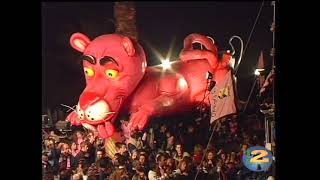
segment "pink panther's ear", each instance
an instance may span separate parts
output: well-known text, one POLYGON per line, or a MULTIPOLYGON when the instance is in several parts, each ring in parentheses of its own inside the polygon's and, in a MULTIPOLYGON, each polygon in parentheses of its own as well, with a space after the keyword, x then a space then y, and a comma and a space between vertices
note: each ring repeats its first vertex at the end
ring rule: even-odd
POLYGON ((135 52, 135 50, 134 46, 132 42, 128 37, 124 37, 122 40, 122 44, 128 56, 134 56, 135 52))
POLYGON ((91 42, 89 38, 85 35, 81 33, 75 33, 71 36, 70 41, 70 43, 73 48, 81 52, 85 52, 84 51, 86 48, 90 43, 91 42))

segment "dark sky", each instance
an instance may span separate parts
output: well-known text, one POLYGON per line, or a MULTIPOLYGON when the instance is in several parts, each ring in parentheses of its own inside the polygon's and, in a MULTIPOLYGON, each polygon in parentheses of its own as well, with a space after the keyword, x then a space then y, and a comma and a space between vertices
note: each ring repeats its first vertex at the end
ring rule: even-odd
MULTIPOLYGON (((213 37, 218 45, 219 50, 224 50, 231 49, 228 43, 230 37, 237 35, 241 37, 245 45, 248 38, 261 4, 261 2, 136 2, 137 20, 137 25, 139 36, 139 41, 145 49, 147 55, 148 65, 154 65, 159 64, 159 61, 151 50, 150 46, 156 49, 165 57, 171 44, 173 44, 173 50, 172 59, 176 58, 181 50, 183 45, 183 40, 189 33, 199 33, 213 37)), ((85 86, 85 83, 81 64, 76 60, 81 54, 69 46, 69 38, 75 32, 80 32, 85 34, 92 39, 100 35, 114 32, 113 17, 113 2, 85 3, 58 3, 48 2, 42 4, 42 42, 43 64, 42 68, 43 86, 43 109, 56 107, 60 104, 66 104, 71 106, 76 104, 79 96, 85 86)), ((243 58, 237 75, 239 96, 243 100, 247 98, 254 78, 253 72, 259 56, 262 50, 266 61, 270 66, 271 60, 269 53, 272 46, 272 34, 269 29, 273 18, 273 8, 269 2, 265 2, 245 54, 243 58)), ((238 41, 234 42, 239 53, 239 48, 238 41)))

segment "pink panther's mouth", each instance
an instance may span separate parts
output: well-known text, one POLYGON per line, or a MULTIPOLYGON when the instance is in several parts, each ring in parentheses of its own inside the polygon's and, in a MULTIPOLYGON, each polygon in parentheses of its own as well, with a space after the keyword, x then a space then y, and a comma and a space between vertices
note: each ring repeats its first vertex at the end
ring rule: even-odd
POLYGON ((87 123, 93 125, 97 125, 104 122, 111 121, 114 117, 116 113, 117 112, 112 111, 108 103, 104 100, 100 100, 86 107, 81 107, 79 102, 76 111, 77 111, 78 119, 84 123, 87 123))
POLYGON ((115 116, 116 112, 109 112, 105 118, 101 119, 84 118, 82 121, 88 124, 94 125, 98 125, 106 122, 113 122, 112 120, 115 116))

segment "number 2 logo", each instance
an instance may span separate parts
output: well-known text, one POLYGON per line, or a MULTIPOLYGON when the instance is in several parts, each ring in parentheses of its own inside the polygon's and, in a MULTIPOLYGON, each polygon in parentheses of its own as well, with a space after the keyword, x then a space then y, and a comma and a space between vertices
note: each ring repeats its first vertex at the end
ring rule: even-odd
POLYGON ((250 159, 250 162, 255 163, 265 163, 269 162, 269 158, 263 158, 267 156, 268 156, 268 152, 265 150, 253 150, 251 153, 251 155, 257 155, 250 159))

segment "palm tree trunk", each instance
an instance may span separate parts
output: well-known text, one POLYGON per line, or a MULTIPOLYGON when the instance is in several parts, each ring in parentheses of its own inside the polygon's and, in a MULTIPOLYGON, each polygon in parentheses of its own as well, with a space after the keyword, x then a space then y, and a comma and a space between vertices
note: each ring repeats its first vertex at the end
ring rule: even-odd
POLYGON ((114 15, 116 22, 115 24, 116 28, 116 33, 124 35, 131 38, 131 39, 136 41, 138 40, 138 36, 136 24, 136 11, 134 2, 131 2, 126 1, 122 2, 115 2, 114 7, 114 15))

